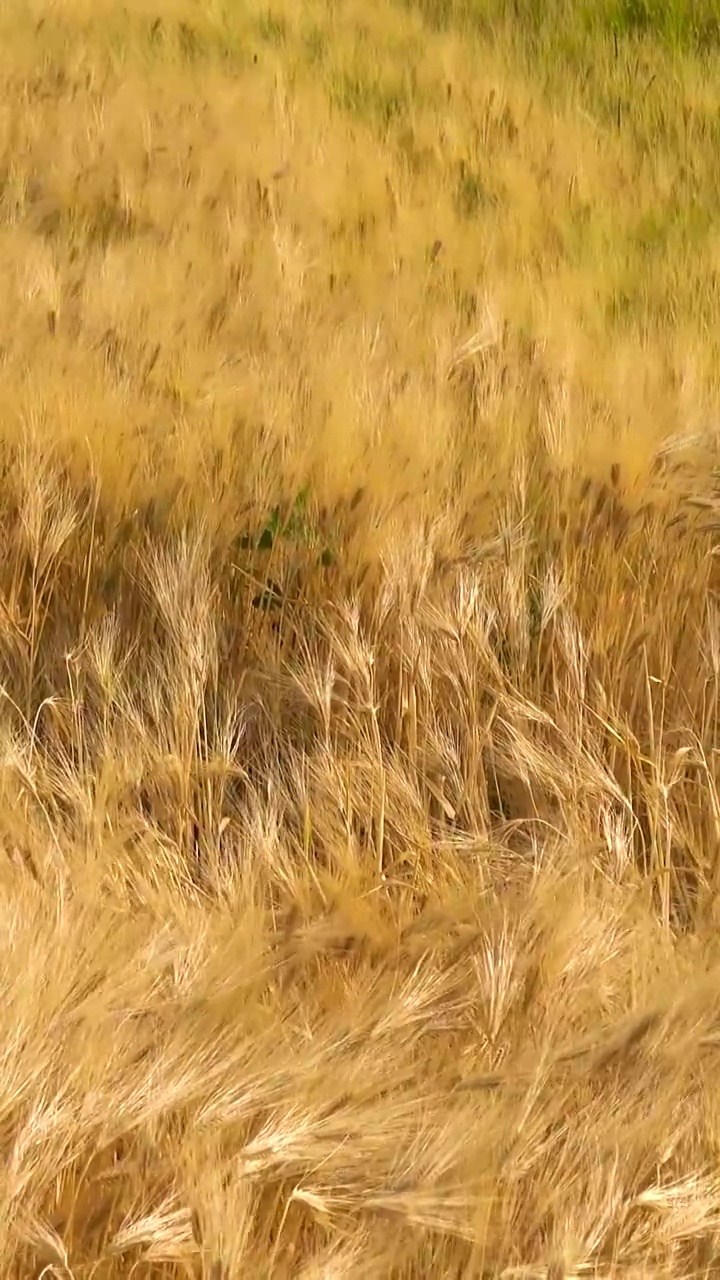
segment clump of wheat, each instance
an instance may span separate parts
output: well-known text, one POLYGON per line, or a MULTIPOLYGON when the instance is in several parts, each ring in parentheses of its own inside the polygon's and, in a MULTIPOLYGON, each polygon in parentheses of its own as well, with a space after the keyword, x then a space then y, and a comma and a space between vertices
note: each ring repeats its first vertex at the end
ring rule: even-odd
POLYGON ((11 2, 0 16, 0 370, 0 973, 0 1270, 3 1276, 201 1277, 712 1275, 719 1264, 717 1154, 719 727, 718 557, 711 260, 716 89, 688 26, 625 35, 607 8, 520 25, 488 2, 493 34, 464 5, 366 6, 337 22, 324 3, 227 12, 174 0, 89 7, 73 0, 39 15, 11 2))

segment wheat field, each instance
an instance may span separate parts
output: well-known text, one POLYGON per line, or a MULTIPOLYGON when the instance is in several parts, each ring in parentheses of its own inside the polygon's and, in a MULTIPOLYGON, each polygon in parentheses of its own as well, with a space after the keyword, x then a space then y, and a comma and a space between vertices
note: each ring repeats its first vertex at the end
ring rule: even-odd
POLYGON ((0 9, 0 1047, 0 1274, 9 1280, 458 1278, 707 1277, 720 1275, 720 293, 720 14, 712 0, 186 0, 6 0, 0 9))

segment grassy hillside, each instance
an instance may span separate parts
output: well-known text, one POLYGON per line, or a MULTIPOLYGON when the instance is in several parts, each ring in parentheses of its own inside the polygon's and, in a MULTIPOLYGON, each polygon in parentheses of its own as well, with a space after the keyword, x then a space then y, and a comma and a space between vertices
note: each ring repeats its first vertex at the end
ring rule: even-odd
POLYGON ((710 1277, 720 1273, 720 598, 720 327, 720 6, 707 0, 273 0, 39 0, 0 8, 0 1045, 0 1275, 10 1278, 398 1278, 710 1277))

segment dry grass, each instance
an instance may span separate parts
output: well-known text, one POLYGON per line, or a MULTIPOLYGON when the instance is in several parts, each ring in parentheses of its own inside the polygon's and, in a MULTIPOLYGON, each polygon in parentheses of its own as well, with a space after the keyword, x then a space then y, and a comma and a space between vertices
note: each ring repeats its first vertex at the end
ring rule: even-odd
POLYGON ((80 0, 7 4, 0 14, 0 526, 0 895, 2 914, 0 1259, 7 1278, 234 1277, 707 1277, 720 1274, 720 725, 720 614, 717 538, 720 251, 716 220, 719 78, 711 5, 654 5, 503 6, 501 0, 242 4, 80 0))

